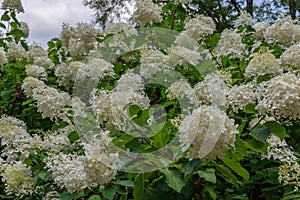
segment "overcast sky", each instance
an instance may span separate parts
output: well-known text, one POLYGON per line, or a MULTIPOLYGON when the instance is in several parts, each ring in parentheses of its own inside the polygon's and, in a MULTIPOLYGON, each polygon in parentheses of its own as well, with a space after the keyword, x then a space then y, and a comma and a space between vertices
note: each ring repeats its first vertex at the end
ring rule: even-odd
POLYGON ((51 39, 60 35, 61 29, 63 23, 68 23, 72 25, 76 24, 76 22, 90 22, 93 14, 92 10, 82 5, 82 0, 22 0, 22 2, 25 12, 18 15, 18 19, 21 21, 25 21, 29 25, 30 29, 29 42, 30 44, 34 41, 40 44, 44 47, 47 47, 46 43, 51 39))

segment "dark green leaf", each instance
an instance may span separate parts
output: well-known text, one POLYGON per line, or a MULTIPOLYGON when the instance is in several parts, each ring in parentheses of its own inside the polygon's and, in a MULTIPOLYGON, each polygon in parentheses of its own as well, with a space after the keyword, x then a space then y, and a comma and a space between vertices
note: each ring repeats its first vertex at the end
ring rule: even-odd
POLYGON ((286 137, 286 131, 284 127, 279 122, 273 121, 267 121, 264 125, 270 129, 272 134, 276 135, 277 136, 282 140, 286 137))
POLYGON ((9 21, 10 19, 10 15, 9 17, 8 12, 6 12, 2 15, 1 20, 2 21, 9 21))
POLYGON ((185 184, 183 175, 182 174, 178 169, 174 168, 169 168, 171 169, 165 168, 167 169, 160 169, 159 171, 163 174, 164 174, 166 180, 165 181, 168 185, 168 186, 172 188, 179 193, 180 193, 182 188, 183 188, 185 184))
POLYGON ((265 143, 254 139, 251 139, 247 141, 246 146, 246 147, 251 149, 257 152, 264 153, 268 152, 267 151, 267 146, 269 146, 265 143))
POLYGON ((252 136, 257 140, 264 142, 266 142, 266 141, 268 137, 271 133, 271 132, 270 128, 266 127, 258 127, 260 128, 253 129, 251 132, 252 136))
POLYGON ((214 184, 216 183, 216 181, 215 170, 211 168, 209 169, 205 169, 205 171, 202 170, 197 172, 200 177, 205 179, 205 180, 210 182, 214 184))
POLYGON ((136 178, 134 182, 134 200, 141 200, 143 199, 144 191, 144 177, 143 177, 144 175, 143 174, 139 174, 136 178))
POLYGON ((98 195, 93 195, 89 197, 88 200, 101 200, 100 196, 98 195))
POLYGON ((224 157, 226 158, 222 159, 225 164, 235 172, 242 177, 247 180, 250 178, 249 172, 244 168, 243 168, 239 162, 228 157, 224 157))
POLYGON ((77 131, 75 131, 71 132, 68 136, 68 138, 71 144, 72 144, 80 138, 80 137, 77 131))

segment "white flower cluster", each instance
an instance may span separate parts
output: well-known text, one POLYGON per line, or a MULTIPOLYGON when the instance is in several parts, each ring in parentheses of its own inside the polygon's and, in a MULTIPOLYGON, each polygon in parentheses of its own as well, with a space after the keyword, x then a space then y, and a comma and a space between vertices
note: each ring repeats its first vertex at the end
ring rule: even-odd
POLYGON ((266 29, 264 36, 266 41, 271 44, 278 43, 284 47, 288 47, 295 43, 299 42, 300 40, 300 25, 296 24, 295 21, 292 20, 290 16, 280 16, 280 18, 272 25, 266 29))
POLYGON ((51 120, 59 118, 62 119, 66 119, 65 111, 65 106, 70 105, 71 105, 71 98, 68 93, 64 92, 60 92, 56 89, 48 86, 43 82, 36 79, 32 77, 26 77, 26 78, 23 82, 22 88, 25 92, 27 95, 32 97, 36 100, 36 104, 39 112, 41 112, 42 116, 45 117, 49 117, 51 120))
POLYGON ((258 111, 262 114, 268 114, 278 119, 282 118, 287 119, 295 120, 300 119, 300 81, 299 77, 294 74, 290 73, 286 73, 275 77, 268 81, 261 83, 258 87, 258 102, 257 107, 258 111))
POLYGON ((128 36, 133 35, 137 35, 137 31, 134 27, 127 23, 121 22, 117 24, 110 23, 106 24, 105 29, 105 34, 116 34, 122 32, 124 32, 126 36, 127 34, 128 36))
POLYGON ((259 41, 264 39, 264 33, 266 30, 270 25, 268 21, 261 21, 263 22, 258 22, 253 25, 253 27, 255 30, 255 31, 254 35, 255 39, 259 41))
POLYGON ((110 182, 115 176, 118 169, 119 169, 120 165, 118 157, 118 153, 108 153, 106 152, 111 139, 108 134, 108 132, 102 132, 101 135, 96 135, 92 138, 85 141, 84 146, 85 151, 85 155, 81 155, 69 154, 60 153, 56 155, 53 155, 47 158, 46 167, 52 172, 52 176, 55 182, 58 186, 67 188, 68 191, 72 193, 75 192, 79 192, 86 188, 94 187, 100 185, 110 182))
POLYGON ((27 74, 27 76, 29 76, 42 80, 46 80, 47 78, 47 74, 45 68, 35 65, 28 65, 25 70, 27 74))
POLYGON ((3 164, 1 167, 1 172, 2 180, 5 184, 5 190, 7 194, 16 194, 16 195, 21 197, 25 195, 32 194, 34 190, 34 186, 35 182, 30 169, 24 164, 20 162, 17 162, 13 164, 3 164))
POLYGON ((243 43, 242 42, 242 36, 235 30, 226 29, 222 32, 221 36, 220 40, 219 40, 215 49, 216 52, 218 57, 224 56, 228 56, 231 58, 239 58, 241 59, 245 56, 244 55, 246 52, 245 44, 243 43))
POLYGON ((22 46, 15 44, 17 43, 11 42, 7 44, 8 48, 7 55, 8 60, 17 60, 19 61, 23 60, 23 59, 28 57, 28 55, 24 48, 22 46))
POLYGON ((256 90, 256 85, 253 83, 246 83, 248 84, 236 85, 232 86, 228 91, 227 96, 227 104, 235 110, 238 109, 244 109, 247 104, 256 104, 257 97, 256 90))
POLYGON ((15 11, 19 13, 20 12, 24 12, 23 6, 22 5, 21 0, 4 0, 2 3, 1 9, 6 10, 11 10, 15 11))
MULTIPOLYGON (((178 100, 180 104, 187 103, 191 105, 189 106, 196 106, 198 105, 198 101, 193 89, 189 83, 185 80, 183 79, 179 79, 179 80, 173 83, 167 90, 167 98, 173 99, 177 99, 178 100), (188 99, 188 103, 187 101, 188 99)), ((182 105, 181 105, 181 107, 186 107, 182 105)))
POLYGON ((137 23, 137 25, 142 26, 147 24, 148 23, 152 24, 153 23, 162 21, 161 13, 162 9, 161 7, 153 3, 152 0, 142 0, 144 1, 139 1, 137 8, 133 15, 133 21, 137 23))
POLYGON ((269 51, 262 53, 255 53, 254 52, 253 57, 250 61, 250 62, 245 71, 245 75, 248 76, 259 76, 268 74, 269 75, 277 75, 282 73, 283 71, 281 68, 281 63, 280 59, 278 59, 269 51))
POLYGON ((274 158, 272 159, 278 160, 284 163, 291 165, 291 164, 296 162, 297 158, 298 157, 294 156, 293 152, 288 146, 285 140, 282 140, 277 136, 273 134, 271 134, 271 135, 267 140, 268 146, 267 153, 266 155, 262 155, 262 159, 269 159, 274 158))
POLYGON ((199 64, 202 59, 203 61, 203 59, 200 53, 196 51, 192 50, 189 49, 181 46, 175 45, 176 46, 172 46, 169 50, 169 58, 168 62, 170 66, 174 66, 181 65, 186 67, 191 64, 191 65, 195 65, 199 64))
POLYGON ((80 58, 83 56, 88 54, 90 50, 94 49, 94 43, 96 40, 96 36, 99 31, 98 31, 93 27, 89 24, 85 23, 77 23, 75 28, 65 24, 64 23, 60 37, 62 41, 62 46, 69 50, 70 54, 73 58, 80 58))
POLYGON ((242 25, 250 25, 254 24, 254 21, 252 17, 248 12, 243 10, 243 12, 242 10, 238 18, 235 22, 234 27, 236 27, 236 28, 242 25))
POLYGON ((200 105, 210 105, 217 106, 217 107, 226 105, 226 95, 229 88, 228 87, 225 81, 220 73, 212 73, 205 76, 204 80, 196 84, 194 88, 195 93, 198 98, 200 105))
POLYGON ((283 182, 284 185, 287 185, 293 182, 294 182, 293 184, 295 185, 294 191, 298 191, 300 187, 300 166, 296 161, 295 163, 290 165, 291 164, 284 164, 280 166, 279 165, 279 170, 278 174, 279 176, 278 178, 279 182, 283 182), (294 184, 295 182, 296 184, 294 184))
POLYGON ((25 22, 20 22, 20 29, 23 33, 25 38, 28 38, 30 30, 28 24, 25 22))
POLYGON ((292 70, 290 71, 294 70, 298 71, 300 68, 300 43, 298 43, 291 46, 285 51, 283 53, 280 58, 282 62, 283 68, 290 70, 288 69, 292 70))
POLYGON ((237 132, 236 126, 234 124, 234 120, 229 118, 224 112, 215 107, 209 106, 201 106, 196 109, 192 111, 194 112, 189 116, 184 118, 179 128, 179 135, 182 146, 183 151, 189 150, 187 155, 191 158, 201 158, 214 159, 217 157, 221 157, 225 155, 230 146, 234 148, 235 139, 237 132))
POLYGON ((215 31, 216 27, 216 26, 212 18, 211 17, 207 17, 203 15, 198 15, 194 18, 188 19, 185 23, 185 28, 184 26, 185 31, 182 32, 185 33, 192 38, 197 41, 198 40, 202 37, 213 33, 215 31))
POLYGON ((7 61, 6 55, 6 52, 5 52, 3 47, 0 47, 0 63, 1 67, 2 65, 7 63, 8 59, 7 61))
POLYGON ((168 64, 167 66, 168 60, 168 56, 164 54, 157 50, 147 49, 142 49, 141 52, 141 56, 140 61, 141 63, 140 70, 139 74, 144 78, 146 79, 150 79, 154 77, 158 72, 162 73, 166 72, 167 74, 168 72, 171 68, 168 64))
POLYGON ((142 78, 138 75, 131 72, 126 72, 119 80, 117 85, 113 91, 98 90, 94 90, 91 95, 90 102, 92 106, 93 111, 99 122, 108 121, 115 124, 118 128, 125 131, 128 126, 129 121, 130 117, 128 116, 127 109, 129 105, 136 105, 142 108, 148 108, 150 105, 150 100, 146 95, 144 91, 144 84, 142 78))

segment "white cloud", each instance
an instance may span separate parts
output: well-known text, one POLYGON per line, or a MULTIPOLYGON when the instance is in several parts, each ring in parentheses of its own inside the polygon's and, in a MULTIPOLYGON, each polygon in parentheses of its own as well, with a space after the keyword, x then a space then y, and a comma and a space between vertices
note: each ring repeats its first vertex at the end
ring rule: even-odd
POLYGON ((22 1, 25 13, 18 16, 18 20, 24 21, 28 24, 30 28, 30 32, 29 41, 31 43, 34 41, 40 44, 46 48, 46 42, 55 37, 59 37, 61 29, 63 23, 67 23, 73 25, 77 22, 90 22, 93 12, 81 4, 81 0, 24 0, 22 1))

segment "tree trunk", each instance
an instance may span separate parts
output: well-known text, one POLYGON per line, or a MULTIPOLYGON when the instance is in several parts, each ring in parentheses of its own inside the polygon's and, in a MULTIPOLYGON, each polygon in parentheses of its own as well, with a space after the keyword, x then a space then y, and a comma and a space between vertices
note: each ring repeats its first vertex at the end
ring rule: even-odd
POLYGON ((247 2, 247 11, 253 18, 253 0, 246 0, 247 2))
POLYGON ((295 0, 289 0, 289 6, 290 14, 292 18, 292 19, 296 19, 296 4, 295 0))

